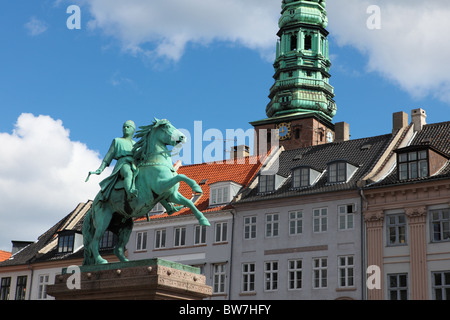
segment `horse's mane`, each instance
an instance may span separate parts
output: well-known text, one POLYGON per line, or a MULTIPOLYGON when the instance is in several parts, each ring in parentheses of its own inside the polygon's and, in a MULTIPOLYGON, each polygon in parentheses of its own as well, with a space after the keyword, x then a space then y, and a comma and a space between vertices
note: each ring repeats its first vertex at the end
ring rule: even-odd
POLYGON ((152 124, 147 126, 141 126, 135 135, 135 138, 140 140, 135 143, 133 150, 133 157, 137 165, 146 160, 148 156, 149 150, 150 136, 154 130, 163 125, 171 123, 165 119, 160 120, 155 118, 152 124))

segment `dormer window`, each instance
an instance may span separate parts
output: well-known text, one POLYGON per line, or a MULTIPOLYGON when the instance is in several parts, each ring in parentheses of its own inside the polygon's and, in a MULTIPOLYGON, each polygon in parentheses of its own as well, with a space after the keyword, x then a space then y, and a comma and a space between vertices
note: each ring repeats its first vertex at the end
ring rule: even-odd
POLYGON ((398 178, 400 181, 412 179, 424 178, 432 176, 441 170, 448 161, 449 159, 448 155, 444 154, 432 146, 415 145, 396 150, 397 154, 397 160, 398 178))
POLYGON ((292 182, 292 188, 296 189, 297 188, 303 188, 308 187, 314 184, 314 183, 320 175, 320 172, 317 171, 309 167, 301 167, 293 169, 292 174, 293 177, 292 182))
POLYGON ((347 182, 357 169, 357 167, 347 162, 342 160, 343 161, 335 161, 328 164, 328 182, 331 183, 338 183, 347 182))
POLYGON ((273 192, 275 189, 275 175, 260 175, 259 178, 259 192, 262 193, 266 193, 273 192))
POLYGON ((405 180, 419 178, 427 177, 429 175, 428 164, 428 155, 427 150, 422 150, 420 151, 415 151, 402 153, 398 154, 398 166, 399 180, 405 180))
POLYGON ((231 181, 221 182, 215 183, 210 185, 210 206, 225 204, 231 202, 236 195, 238 193, 242 186, 238 184, 231 181))
POLYGON ((72 230, 65 230, 58 233, 58 253, 71 253, 75 251, 82 246, 83 243, 82 234, 72 230))

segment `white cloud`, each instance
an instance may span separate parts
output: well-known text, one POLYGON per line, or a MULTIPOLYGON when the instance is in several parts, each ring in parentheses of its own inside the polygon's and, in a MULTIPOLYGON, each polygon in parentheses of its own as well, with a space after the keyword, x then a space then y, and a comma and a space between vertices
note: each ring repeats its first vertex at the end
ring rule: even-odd
POLYGON ((171 0, 157 1, 135 0, 124 1, 120 0, 91 0, 85 2, 93 18, 89 23, 89 27, 93 29, 101 29, 105 34, 118 38, 126 51, 151 57, 160 58, 166 58, 173 61, 177 61, 181 58, 188 43, 207 45, 216 40, 237 43, 252 49, 259 50, 263 56, 273 57, 274 53, 277 25, 280 9, 281 1, 267 0, 231 0, 227 1, 219 0, 171 0))
POLYGON ((0 143, 2 150, 0 157, 0 249, 5 250, 10 249, 10 240, 34 240, 49 228, 72 211, 78 203, 94 198, 99 189, 98 182, 110 174, 110 169, 106 170, 101 176, 92 176, 88 183, 84 182, 88 172, 97 169, 101 162, 98 153, 88 149, 85 144, 70 140, 69 133, 60 120, 55 120, 48 116, 35 116, 31 114, 22 114, 18 119, 12 134, 6 133, 0 133, 0 143))
POLYGON ((48 26, 44 21, 36 19, 37 18, 33 17, 25 24, 25 27, 28 31, 31 36, 36 36, 45 32, 48 28, 48 26))
POLYGON ((418 98, 423 98, 429 95, 436 97, 446 102, 450 102, 450 66, 446 61, 450 55, 450 18, 450 2, 446 0, 435 0, 431 1, 413 0, 396 1, 384 0, 373 1, 363 0, 341 0, 327 2, 331 32, 341 46, 348 45, 355 47, 368 57, 367 71, 376 72, 398 85, 412 96, 418 98), (374 3, 381 8, 381 30, 368 30, 366 22, 370 15, 367 12, 367 8, 374 3))

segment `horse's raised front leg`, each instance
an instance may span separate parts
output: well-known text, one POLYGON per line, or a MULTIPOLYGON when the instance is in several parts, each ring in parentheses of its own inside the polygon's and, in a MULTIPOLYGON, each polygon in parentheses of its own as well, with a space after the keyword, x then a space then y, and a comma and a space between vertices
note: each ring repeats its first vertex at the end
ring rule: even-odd
POLYGON ((177 183, 184 182, 190 186, 193 192, 199 194, 203 194, 203 192, 201 188, 195 181, 195 180, 189 178, 185 175, 183 174, 179 174, 177 175, 164 181, 160 181, 157 186, 159 190, 153 190, 159 194, 160 194, 168 190, 177 184, 177 183))
POLYGON ((169 197, 169 201, 178 204, 188 207, 193 212, 195 216, 198 220, 200 225, 209 226, 210 226, 210 224, 208 220, 197 208, 192 201, 188 199, 183 196, 178 192, 176 192, 169 197))

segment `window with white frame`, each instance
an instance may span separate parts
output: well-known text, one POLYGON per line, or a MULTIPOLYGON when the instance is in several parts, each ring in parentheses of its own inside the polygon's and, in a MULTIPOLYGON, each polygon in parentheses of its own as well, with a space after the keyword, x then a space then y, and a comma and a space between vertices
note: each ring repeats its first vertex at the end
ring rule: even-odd
POLYGON ((302 234, 303 222, 303 212, 300 210, 296 211, 289 212, 289 235, 297 235, 302 234))
POLYGON ((254 292, 255 290, 255 277, 256 273, 255 264, 253 263, 244 263, 242 266, 242 292, 254 292))
POLYGON ((388 241, 388 245, 393 246, 406 244, 407 220, 405 214, 391 214, 386 216, 386 224, 388 241))
POLYGON ((265 291, 276 291, 278 288, 278 262, 276 261, 273 261, 269 262, 265 262, 265 268, 264 272, 265 276, 265 291))
POLYGON ((186 227, 176 227, 174 231, 174 246, 176 247, 185 246, 186 244, 186 227))
POLYGON ((215 243, 220 243, 227 242, 227 222, 220 222, 215 224, 215 243))
POLYGON ((439 209, 437 210, 431 210, 430 213, 432 233, 432 242, 437 242, 450 241, 450 209, 439 209))
POLYGON ((279 214, 275 213, 271 214, 267 214, 266 217, 266 237, 270 238, 271 237, 277 237, 279 234, 279 214))
POLYGON ((302 168, 297 168, 293 170, 293 178, 292 187, 295 188, 301 188, 310 186, 310 168, 306 167, 300 167, 302 168))
POLYGON ((400 274, 388 274, 388 299, 391 300, 407 300, 408 298, 408 277, 407 273, 404 273, 400 274))
POLYGON ((322 288, 326 288, 327 286, 327 258, 314 258, 313 261, 313 288, 317 289, 322 288))
POLYGON ((142 251, 147 250, 147 232, 145 231, 141 232, 137 232, 136 235, 136 251, 142 251))
POLYGON ((244 217, 244 238, 245 240, 254 239, 256 238, 257 229, 256 220, 257 222, 257 217, 255 216, 250 216, 248 217, 244 217))
POLYGON ((339 230, 350 230, 354 228, 355 206, 356 208, 355 204, 351 204, 347 205, 344 205, 338 206, 338 226, 339 230))
POLYGON ((213 267, 213 293, 216 294, 221 294, 225 293, 226 277, 226 264, 214 264, 213 267))
POLYGON ((319 208, 313 210, 313 229, 314 233, 325 232, 327 231, 327 226, 328 222, 327 217, 327 212, 328 212, 327 208, 319 208))
POLYGON ((340 256, 342 257, 338 257, 338 271, 339 283, 339 287, 343 288, 348 287, 354 287, 354 257, 352 256, 340 256))
POLYGON ((166 247, 166 229, 160 229, 155 231, 155 243, 154 245, 155 249, 161 249, 166 247))
POLYGON ((194 244, 197 245, 206 244, 206 226, 197 225, 195 227, 194 244))
POLYGON ((328 182, 330 183, 345 182, 347 179, 346 162, 333 162, 328 165, 328 182))
POLYGON ((49 275, 47 274, 45 275, 39 275, 38 292, 38 299, 40 300, 47 299, 47 295, 46 290, 47 292, 47 286, 49 283, 49 275))
POLYGON ((432 281, 433 299, 436 300, 450 300, 450 271, 440 271, 438 272, 432 272, 432 281))
POLYGON ((289 260, 288 263, 288 289, 291 290, 297 290, 302 289, 302 262, 301 258, 296 260, 289 260))
POLYGON ((230 202, 229 193, 229 186, 222 186, 224 187, 211 188, 210 195, 210 199, 211 205, 222 204, 230 202))

